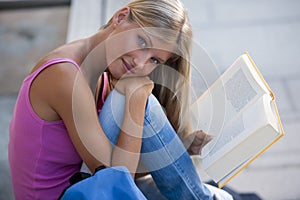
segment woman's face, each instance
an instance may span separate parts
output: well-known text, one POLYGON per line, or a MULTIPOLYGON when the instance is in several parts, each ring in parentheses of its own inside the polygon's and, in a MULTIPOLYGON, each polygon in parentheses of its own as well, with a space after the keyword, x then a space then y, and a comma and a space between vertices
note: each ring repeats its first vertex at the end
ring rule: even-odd
POLYGON ((106 49, 108 68, 114 78, 119 79, 123 76, 128 74, 132 75, 143 76, 148 75, 160 64, 164 64, 170 57, 174 48, 174 45, 162 41, 155 37, 150 35, 136 23, 123 20, 120 24, 116 25, 114 30, 110 36, 106 43, 106 49))

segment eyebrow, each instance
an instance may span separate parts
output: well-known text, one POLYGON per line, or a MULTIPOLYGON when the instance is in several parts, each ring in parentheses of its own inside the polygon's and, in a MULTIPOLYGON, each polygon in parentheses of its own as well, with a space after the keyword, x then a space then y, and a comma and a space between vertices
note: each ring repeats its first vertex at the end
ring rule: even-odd
MULTIPOLYGON (((153 44, 151 39, 145 30, 142 28, 143 33, 149 42, 150 43, 150 47, 154 48, 153 47, 153 44)), ((159 57, 155 57, 161 62, 159 63, 163 64, 167 61, 159 57)))

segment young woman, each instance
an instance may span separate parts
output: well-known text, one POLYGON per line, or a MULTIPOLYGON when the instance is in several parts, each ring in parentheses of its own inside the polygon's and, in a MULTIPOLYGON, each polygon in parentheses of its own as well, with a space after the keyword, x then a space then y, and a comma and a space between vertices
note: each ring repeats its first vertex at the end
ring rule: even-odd
POLYGON ((51 52, 39 61, 25 79, 19 93, 10 126, 9 158, 13 188, 16 199, 56 199, 68 185, 68 180, 74 173, 79 171, 83 160, 92 172, 100 165, 111 166, 121 165, 127 167, 133 176, 138 172, 145 172, 138 167, 140 161, 151 174, 162 194, 169 199, 213 199, 213 194, 200 180, 184 147, 176 132, 180 135, 183 140, 191 143, 189 150, 199 152, 204 134, 200 131, 192 134, 192 140, 186 135, 190 133, 188 122, 188 104, 189 62, 191 39, 191 30, 186 12, 179 0, 134 0, 114 14, 110 21, 92 36, 62 46, 51 52), (167 118, 160 106, 166 110, 167 118), (99 76, 100 81, 96 90, 99 76))

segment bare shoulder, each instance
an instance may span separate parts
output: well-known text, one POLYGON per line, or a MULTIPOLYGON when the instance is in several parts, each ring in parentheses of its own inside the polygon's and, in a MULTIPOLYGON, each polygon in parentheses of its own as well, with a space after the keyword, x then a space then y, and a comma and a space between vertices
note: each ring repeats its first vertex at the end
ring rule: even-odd
MULTIPOLYGON (((57 112, 58 110, 57 106, 60 106, 69 103, 72 96, 72 91, 76 77, 78 76, 79 71, 74 64, 67 62, 62 62, 60 63, 53 64, 40 72, 33 82, 30 89, 30 98, 31 104, 33 108, 37 115, 46 120, 51 121, 60 120, 61 118, 57 112)), ((37 70, 45 63, 51 60, 58 58, 67 58, 72 60, 79 65, 81 64, 82 57, 80 48, 82 47, 82 41, 75 41, 75 42, 64 45, 54 50, 40 60, 34 67, 31 72, 32 73, 37 70)), ((81 79, 77 81, 83 81, 81 79)))
POLYGON ((72 101, 72 94, 75 82, 78 81, 83 81, 83 79, 78 79, 80 71, 71 63, 64 62, 64 63, 53 64, 45 69, 36 77, 31 86, 30 91, 30 98, 31 104, 35 112, 43 119, 49 121, 53 121, 61 119, 57 112, 60 106, 64 106, 68 104, 72 101))

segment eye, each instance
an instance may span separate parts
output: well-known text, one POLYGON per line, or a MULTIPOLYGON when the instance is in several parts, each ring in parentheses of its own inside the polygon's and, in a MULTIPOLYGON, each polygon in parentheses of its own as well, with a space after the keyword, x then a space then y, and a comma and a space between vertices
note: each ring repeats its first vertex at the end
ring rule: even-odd
POLYGON ((139 42, 139 44, 142 48, 146 48, 147 47, 147 43, 146 42, 144 38, 143 40, 143 38, 139 36, 138 38, 139 42))
POLYGON ((153 63, 157 65, 160 64, 158 59, 154 57, 151 57, 152 64, 153 63))

